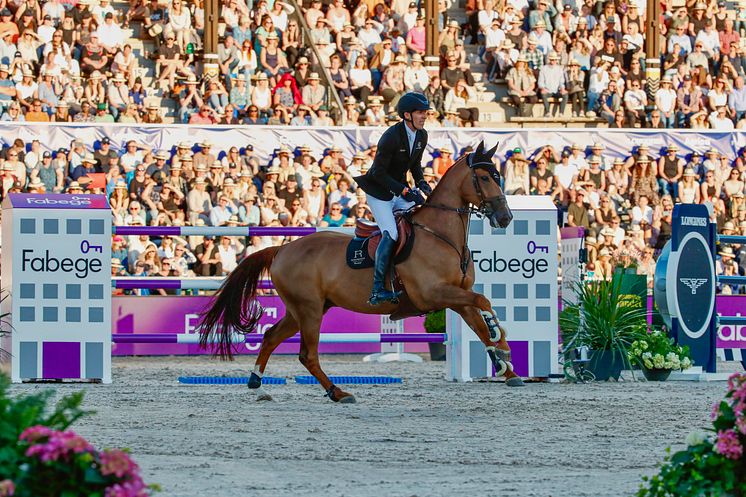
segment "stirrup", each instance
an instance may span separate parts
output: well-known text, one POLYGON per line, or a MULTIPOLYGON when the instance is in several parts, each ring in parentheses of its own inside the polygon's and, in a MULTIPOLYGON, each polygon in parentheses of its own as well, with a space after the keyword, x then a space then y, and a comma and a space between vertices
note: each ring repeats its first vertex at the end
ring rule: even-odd
POLYGON ((384 289, 383 291, 377 292, 372 293, 368 300, 368 304, 372 306, 377 306, 383 303, 389 302, 393 304, 399 304, 399 297, 401 294, 401 292, 390 292, 384 289))

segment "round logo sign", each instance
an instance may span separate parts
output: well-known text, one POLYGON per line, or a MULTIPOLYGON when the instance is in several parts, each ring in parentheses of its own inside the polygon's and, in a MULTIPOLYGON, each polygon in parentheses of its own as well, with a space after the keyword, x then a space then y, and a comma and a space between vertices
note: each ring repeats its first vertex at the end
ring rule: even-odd
POLYGON ((680 255, 675 269, 676 279, 676 302, 679 313, 679 320, 683 331, 692 339, 696 339, 702 336, 706 331, 712 316, 715 288, 714 265, 706 242, 700 234, 693 232, 684 237, 679 248, 680 255))

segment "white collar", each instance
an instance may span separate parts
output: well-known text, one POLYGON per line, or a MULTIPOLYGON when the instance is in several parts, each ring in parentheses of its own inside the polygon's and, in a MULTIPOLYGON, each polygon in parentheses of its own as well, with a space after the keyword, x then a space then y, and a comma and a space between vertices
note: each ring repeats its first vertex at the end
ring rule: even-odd
POLYGON ((416 139, 416 130, 412 130, 405 122, 404 124, 404 128, 405 128, 408 140, 410 152, 410 156, 411 155, 416 139))

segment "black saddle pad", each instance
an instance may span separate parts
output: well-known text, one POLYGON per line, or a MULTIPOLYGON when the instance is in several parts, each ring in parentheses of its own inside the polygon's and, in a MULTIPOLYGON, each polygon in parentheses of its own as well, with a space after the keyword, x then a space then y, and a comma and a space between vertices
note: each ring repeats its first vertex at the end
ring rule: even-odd
MULTIPOLYGON (((374 259, 370 257, 368 249, 368 243, 371 237, 367 238, 354 237, 347 246, 346 259, 348 266, 353 269, 362 269, 374 267, 374 259)), ((399 253, 394 256, 394 264, 399 264, 405 261, 411 253, 415 237, 415 231, 413 228, 410 235, 407 239, 404 246, 399 253)), ((379 236, 378 234, 372 236, 379 236)))
POLYGON ((353 269, 362 269, 369 268, 374 266, 374 260, 368 255, 368 244, 369 238, 364 238, 354 237, 347 246, 346 259, 348 266, 353 269))

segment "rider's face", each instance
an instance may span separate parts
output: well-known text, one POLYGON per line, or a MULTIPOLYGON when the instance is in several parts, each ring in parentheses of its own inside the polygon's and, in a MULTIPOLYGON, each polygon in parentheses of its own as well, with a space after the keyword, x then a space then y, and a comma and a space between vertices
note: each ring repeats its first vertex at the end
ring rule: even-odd
POLYGON ((426 111, 422 110, 418 110, 411 113, 412 122, 415 129, 419 130, 423 128, 426 117, 426 111))

